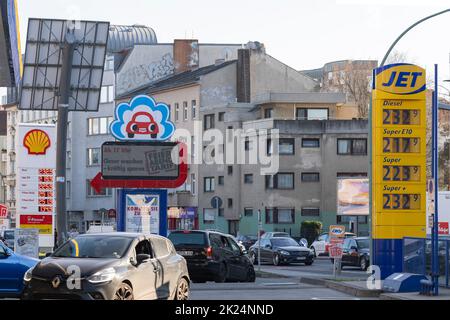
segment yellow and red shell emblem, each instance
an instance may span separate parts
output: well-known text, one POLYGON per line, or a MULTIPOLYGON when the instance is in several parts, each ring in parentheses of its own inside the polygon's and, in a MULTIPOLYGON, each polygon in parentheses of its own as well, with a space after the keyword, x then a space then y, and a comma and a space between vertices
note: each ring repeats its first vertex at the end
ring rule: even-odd
POLYGON ((45 155, 47 150, 51 145, 50 139, 47 133, 41 130, 36 129, 30 131, 25 135, 24 139, 23 144, 27 149, 29 154, 36 155, 45 155))

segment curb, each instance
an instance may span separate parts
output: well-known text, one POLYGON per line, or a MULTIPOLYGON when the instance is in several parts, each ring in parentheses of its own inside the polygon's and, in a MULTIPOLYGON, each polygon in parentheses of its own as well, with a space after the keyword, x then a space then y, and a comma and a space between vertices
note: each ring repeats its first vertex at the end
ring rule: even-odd
POLYGON ((379 297, 384 292, 381 290, 372 290, 356 286, 350 283, 340 282, 329 280, 317 278, 302 277, 299 282, 303 283, 322 286, 341 292, 358 297, 379 297))

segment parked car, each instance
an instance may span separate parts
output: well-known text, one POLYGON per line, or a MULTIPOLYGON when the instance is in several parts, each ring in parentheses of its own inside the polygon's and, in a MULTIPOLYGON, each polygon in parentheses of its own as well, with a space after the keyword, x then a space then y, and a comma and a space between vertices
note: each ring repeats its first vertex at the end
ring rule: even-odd
POLYGON ((246 249, 247 251, 257 240, 257 236, 240 235, 236 238, 239 244, 240 242, 246 249))
POLYGON ((2 242, 0 240, 0 297, 18 297, 22 294, 23 288, 23 277, 27 270, 35 265, 39 260, 16 254, 2 242))
POLYGON ((28 270, 23 279, 26 285, 23 297, 27 299, 63 299, 104 300, 167 299, 184 300, 188 299, 190 290, 190 280, 185 259, 177 253, 172 243, 166 238, 154 235, 148 236, 135 233, 103 233, 101 234, 88 234, 80 235, 68 241, 59 248, 50 256, 42 260, 34 267, 28 270), (79 268, 81 281, 78 286, 74 284, 70 276, 74 266, 79 268))
POLYGON ((216 282, 235 281, 254 282, 256 277, 254 267, 248 256, 239 246, 232 236, 218 232, 212 231, 173 231, 169 236, 179 254, 185 257, 191 279, 195 282, 215 281, 216 282))
MULTIPOLYGON (((281 264, 298 263, 303 263, 306 265, 311 265, 314 261, 313 251, 301 245, 293 239, 289 237, 274 237, 276 238, 265 239, 261 239, 260 257, 261 263, 266 262, 272 263, 273 265, 277 266, 281 264)), ((259 243, 258 241, 249 249, 249 256, 255 265, 258 261, 258 249, 259 243)))
MULTIPOLYGON (((365 272, 370 264, 370 238, 366 237, 357 237, 355 238, 348 238, 344 240, 343 247, 343 254, 341 262, 341 269, 345 266, 349 266, 360 267, 365 272)), ((331 262, 334 263, 334 259, 331 259, 331 262)))
POLYGON ((291 237, 290 234, 289 234, 285 232, 265 232, 261 237, 261 239, 267 239, 277 237, 291 237))
POLYGON ((2 235, 3 241, 11 250, 14 250, 14 247, 15 233, 14 229, 6 229, 8 230, 4 230, 2 235))
MULTIPOLYGON (((313 250, 315 257, 323 255, 329 256, 329 252, 330 238, 328 233, 322 233, 318 238, 318 239, 313 242, 310 247, 312 251, 313 250)), ((348 232, 345 233, 345 238, 349 238, 356 237, 356 234, 348 232)))

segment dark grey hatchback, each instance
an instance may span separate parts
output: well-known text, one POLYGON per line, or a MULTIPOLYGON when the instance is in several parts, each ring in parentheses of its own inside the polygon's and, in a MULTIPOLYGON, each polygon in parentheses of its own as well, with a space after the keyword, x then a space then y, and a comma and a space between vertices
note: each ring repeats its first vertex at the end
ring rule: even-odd
POLYGON ((51 255, 26 272, 24 277, 25 287, 22 299, 56 299, 101 300, 166 299, 186 300, 189 296, 189 289, 190 281, 185 259, 177 253, 172 243, 166 238, 154 235, 148 236, 132 233, 109 233, 107 234, 88 234, 78 236, 68 241, 51 255))

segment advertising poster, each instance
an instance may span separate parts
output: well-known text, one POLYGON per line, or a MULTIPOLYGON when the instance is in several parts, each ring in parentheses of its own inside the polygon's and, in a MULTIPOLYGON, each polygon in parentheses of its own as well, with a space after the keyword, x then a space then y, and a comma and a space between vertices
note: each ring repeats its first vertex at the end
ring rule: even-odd
POLYGON ((135 232, 147 234, 159 234, 160 216, 160 199, 159 195, 143 194, 126 194, 126 232, 135 232))
POLYGON ((359 179, 345 178, 343 179, 338 179, 337 206, 337 211, 338 215, 349 215, 353 216, 364 215, 369 215, 369 179, 359 179))
POLYGON ((39 229, 16 229, 15 231, 14 248, 16 253, 25 256, 35 258, 39 258, 39 229))
POLYGON ((56 158, 56 125, 18 124, 17 153, 17 174, 16 178, 17 198, 16 211, 17 209, 16 222, 17 228, 22 229, 37 229, 39 232, 39 247, 54 247, 54 233, 55 223, 54 219, 55 211, 55 180, 56 158))

